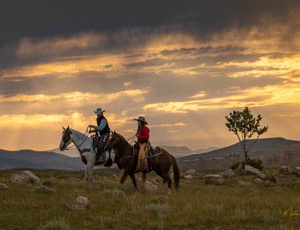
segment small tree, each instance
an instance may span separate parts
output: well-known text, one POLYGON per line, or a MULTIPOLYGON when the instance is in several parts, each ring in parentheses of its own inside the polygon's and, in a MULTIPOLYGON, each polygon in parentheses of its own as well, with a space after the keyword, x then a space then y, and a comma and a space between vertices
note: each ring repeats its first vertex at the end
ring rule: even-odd
POLYGON ((249 160, 248 154, 251 149, 255 144, 259 137, 268 130, 268 126, 261 127, 260 122, 262 118, 260 114, 255 118, 254 116, 248 108, 247 106, 243 111, 234 111, 227 116, 225 116, 227 123, 225 124, 229 131, 234 133, 237 136, 240 143, 245 156, 245 160, 249 160), (247 140, 251 139, 254 136, 256 136, 256 139, 251 146, 247 148, 247 140))

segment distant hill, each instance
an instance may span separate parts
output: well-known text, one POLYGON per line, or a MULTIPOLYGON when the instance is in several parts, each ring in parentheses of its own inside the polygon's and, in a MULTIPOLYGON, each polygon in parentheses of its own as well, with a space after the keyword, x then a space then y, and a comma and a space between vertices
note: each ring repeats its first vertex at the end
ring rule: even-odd
POLYGON ((69 157, 52 152, 27 150, 14 151, 0 150, 0 169, 22 168, 43 169, 50 169, 73 170, 80 170, 84 168, 84 166, 79 158, 75 158, 69 157))
POLYGON ((185 146, 159 146, 164 149, 174 156, 174 157, 178 158, 179 157, 183 157, 189 155, 194 154, 194 152, 192 150, 185 146))
POLYGON ((218 149, 218 147, 208 147, 210 148, 206 148, 194 150, 194 154, 200 154, 205 153, 218 149))
MULTIPOLYGON (((258 140, 252 149, 249 154, 250 157, 262 160, 266 166, 271 167, 277 167, 281 165, 300 166, 300 141, 290 140, 282 138, 264 138, 258 140)), ((240 143, 235 144, 230 146, 205 153, 195 154, 188 156, 183 157, 179 159, 180 165, 185 168, 195 167, 199 170, 224 169, 229 167, 233 162, 240 161, 244 159, 244 157, 240 143)), ((250 140, 247 144, 247 146, 251 146, 254 140, 250 140)))
POLYGON ((60 149, 55 149, 49 150, 46 152, 58 153, 58 154, 74 158, 74 157, 77 158, 80 156, 80 155, 77 149, 75 148, 72 149, 63 151, 58 150, 60 149))

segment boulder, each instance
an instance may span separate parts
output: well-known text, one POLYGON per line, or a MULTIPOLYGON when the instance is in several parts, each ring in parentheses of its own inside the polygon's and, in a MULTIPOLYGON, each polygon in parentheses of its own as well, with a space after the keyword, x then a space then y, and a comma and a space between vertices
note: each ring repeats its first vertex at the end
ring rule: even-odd
POLYGON ((191 175, 186 175, 185 174, 184 179, 191 180, 192 180, 193 176, 191 175))
POLYGON ((21 171, 16 173, 15 173, 11 176, 10 181, 14 183, 40 183, 40 179, 34 174, 30 171, 21 171))
POLYGON ((8 186, 6 184, 0 183, 0 190, 7 190, 8 188, 8 186))
POLYGON ((250 174, 255 175, 259 178, 264 180, 266 179, 266 175, 261 171, 249 165, 245 165, 244 168, 244 173, 246 174, 250 174))
POLYGON ((206 184, 210 184, 223 185, 224 183, 224 179, 222 175, 214 174, 209 174, 211 175, 206 175, 204 178, 206 184))
POLYGON ((255 178, 254 181, 257 183, 262 184, 263 182, 263 180, 259 178, 255 178))
POLYGON ((88 208, 89 206, 89 202, 88 198, 81 196, 77 196, 75 200, 73 201, 71 206, 73 210, 84 210, 88 208))
POLYGON ((286 166, 281 166, 280 171, 282 173, 283 173, 287 174, 291 172, 291 171, 290 167, 286 166))
POLYGON ((229 178, 230 177, 235 176, 235 172, 231 169, 228 169, 224 171, 223 170, 222 174, 225 178, 229 178))
POLYGON ((189 169, 184 173, 187 175, 194 175, 196 172, 196 170, 194 169, 189 169))
POLYGON ((51 194, 55 193, 55 190, 44 185, 41 185, 34 188, 34 190, 35 192, 47 194, 51 194))

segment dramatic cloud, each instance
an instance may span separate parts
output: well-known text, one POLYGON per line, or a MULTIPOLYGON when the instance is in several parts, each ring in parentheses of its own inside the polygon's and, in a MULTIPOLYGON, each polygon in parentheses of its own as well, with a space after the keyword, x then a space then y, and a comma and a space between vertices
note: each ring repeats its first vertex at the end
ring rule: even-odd
POLYGON ((300 30, 300 6, 299 1, 260 0, 248 1, 190 1, 115 2, 105 3, 92 1, 88 4, 60 2, 59 8, 54 2, 39 3, 28 1, 18 3, 18 7, 11 3, 5 3, 0 10, 0 23, 2 29, 0 42, 0 128, 1 148, 17 149, 22 148, 50 149, 56 147, 61 133, 61 126, 69 125, 82 131, 90 124, 96 122, 92 111, 100 106, 106 109, 111 128, 116 130, 128 137, 134 134, 137 125, 133 118, 142 115, 146 116, 150 126, 152 143, 160 145, 188 145, 193 148, 216 146, 231 144, 234 139, 228 135, 224 123, 224 116, 234 109, 240 109, 248 105, 255 113, 261 113, 270 128, 267 135, 299 139, 299 129, 295 124, 299 118, 300 104, 300 30))

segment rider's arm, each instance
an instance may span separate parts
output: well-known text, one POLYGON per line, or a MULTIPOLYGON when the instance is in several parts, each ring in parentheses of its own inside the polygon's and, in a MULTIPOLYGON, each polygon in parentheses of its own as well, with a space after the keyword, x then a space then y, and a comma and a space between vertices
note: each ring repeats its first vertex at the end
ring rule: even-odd
POLYGON ((100 126, 95 126, 95 129, 101 131, 104 129, 107 123, 106 119, 102 119, 99 125, 100 126))

